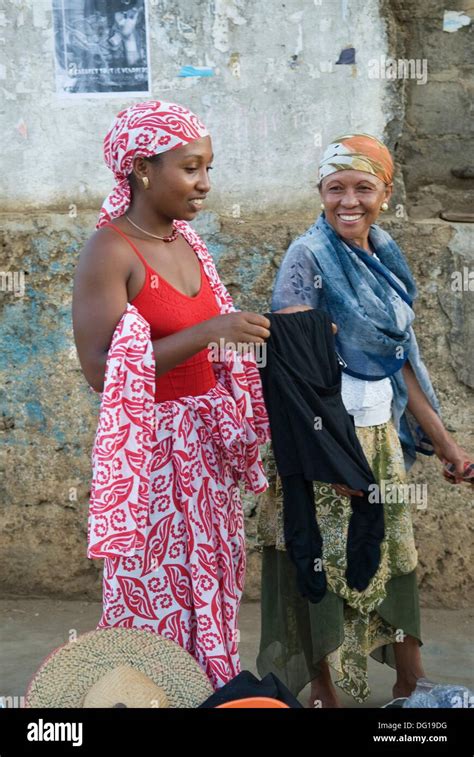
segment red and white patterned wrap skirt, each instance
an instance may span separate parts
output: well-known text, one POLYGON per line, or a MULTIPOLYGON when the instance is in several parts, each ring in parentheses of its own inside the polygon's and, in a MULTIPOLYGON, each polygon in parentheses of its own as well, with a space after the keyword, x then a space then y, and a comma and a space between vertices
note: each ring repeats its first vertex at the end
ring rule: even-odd
POLYGON ((203 395, 158 403, 154 403, 155 363, 148 324, 130 303, 113 335, 108 357, 98 426, 92 453, 93 473, 89 514, 88 557, 104 558, 103 613, 97 628, 117 626, 146 629, 172 639, 193 655, 217 690, 240 672, 238 648, 238 611, 243 589, 246 563, 244 521, 239 488, 240 480, 248 491, 260 493, 268 487, 258 447, 269 438, 270 430, 254 358, 244 358, 230 351, 222 362, 214 365, 218 384, 203 395))

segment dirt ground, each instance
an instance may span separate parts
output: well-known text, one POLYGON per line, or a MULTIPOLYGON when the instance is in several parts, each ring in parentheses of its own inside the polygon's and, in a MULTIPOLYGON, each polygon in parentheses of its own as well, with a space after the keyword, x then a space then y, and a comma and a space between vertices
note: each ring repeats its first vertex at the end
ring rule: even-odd
MULTIPOLYGON (((97 602, 70 601, 42 598, 23 598, 0 600, 0 697, 18 697, 13 706, 20 706, 28 682, 46 655, 69 640, 71 630, 81 633, 92 630, 96 627, 101 613, 101 604, 97 602)), ((425 669, 428 678, 437 682, 462 684, 474 688, 474 654, 473 633, 474 609, 451 610, 443 609, 422 609, 422 631, 424 643, 422 651, 425 669)), ((255 665, 260 633, 260 603, 248 602, 241 605, 239 626, 241 640, 239 644, 242 668, 252 671, 258 676, 255 665)), ((395 672, 388 666, 379 663, 369 658, 369 683, 372 695, 361 705, 339 690, 340 697, 344 707, 379 707, 392 699, 391 691, 395 678, 395 672)), ((309 690, 309 686, 297 697, 306 706, 309 690)))

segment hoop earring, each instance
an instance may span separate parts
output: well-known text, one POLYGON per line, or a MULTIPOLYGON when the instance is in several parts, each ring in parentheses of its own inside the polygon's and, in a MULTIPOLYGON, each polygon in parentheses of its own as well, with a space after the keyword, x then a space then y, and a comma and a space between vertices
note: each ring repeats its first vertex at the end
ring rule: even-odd
POLYGON ((387 211, 389 207, 388 203, 384 201, 381 205, 381 211, 387 211))
POLYGON ((142 176, 142 180, 144 187, 145 190, 149 189, 149 181, 148 177, 144 176, 143 178, 142 176))

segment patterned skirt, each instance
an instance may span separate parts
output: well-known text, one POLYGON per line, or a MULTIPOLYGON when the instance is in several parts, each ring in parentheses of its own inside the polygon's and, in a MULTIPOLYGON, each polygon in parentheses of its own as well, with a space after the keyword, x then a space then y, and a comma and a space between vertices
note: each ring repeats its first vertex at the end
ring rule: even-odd
POLYGON ((156 434, 153 446, 148 505, 143 545, 131 556, 109 556, 104 559, 103 588, 103 612, 97 628, 118 627, 137 628, 157 633, 170 639, 192 654, 217 690, 237 675, 241 668, 238 646, 238 615, 245 577, 246 561, 244 522, 240 486, 248 473, 248 485, 253 492, 261 492, 266 484, 256 439, 248 437, 239 408, 233 396, 219 382, 205 394, 155 404, 156 434))
POLYGON ((257 529, 257 547, 262 553, 262 622, 260 648, 256 667, 261 677, 273 671, 296 696, 320 671, 319 663, 325 659, 337 673, 336 684, 357 701, 362 702, 370 695, 367 673, 368 655, 395 668, 394 645, 409 635, 417 638, 421 646, 419 608, 416 576, 417 554, 414 539, 410 505, 404 488, 405 474, 402 449, 392 420, 376 426, 355 428, 378 485, 392 491, 401 484, 396 496, 386 497, 384 504, 385 532, 379 568, 366 590, 359 592, 348 587, 345 579, 347 530, 351 512, 350 499, 336 495, 331 485, 314 481, 316 515, 323 539, 323 562, 327 577, 328 591, 320 603, 311 603, 297 592, 295 569, 285 550, 283 527, 283 500, 281 486, 270 442, 261 451, 270 486, 259 498, 257 529))

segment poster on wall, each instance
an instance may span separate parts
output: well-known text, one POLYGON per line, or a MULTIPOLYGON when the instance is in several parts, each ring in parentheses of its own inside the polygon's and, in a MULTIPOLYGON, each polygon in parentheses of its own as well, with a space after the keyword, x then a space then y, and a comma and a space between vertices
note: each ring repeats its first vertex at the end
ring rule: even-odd
POLYGON ((59 96, 98 96, 120 94, 150 94, 150 75, 147 0, 52 0, 55 48, 56 91, 59 96))

